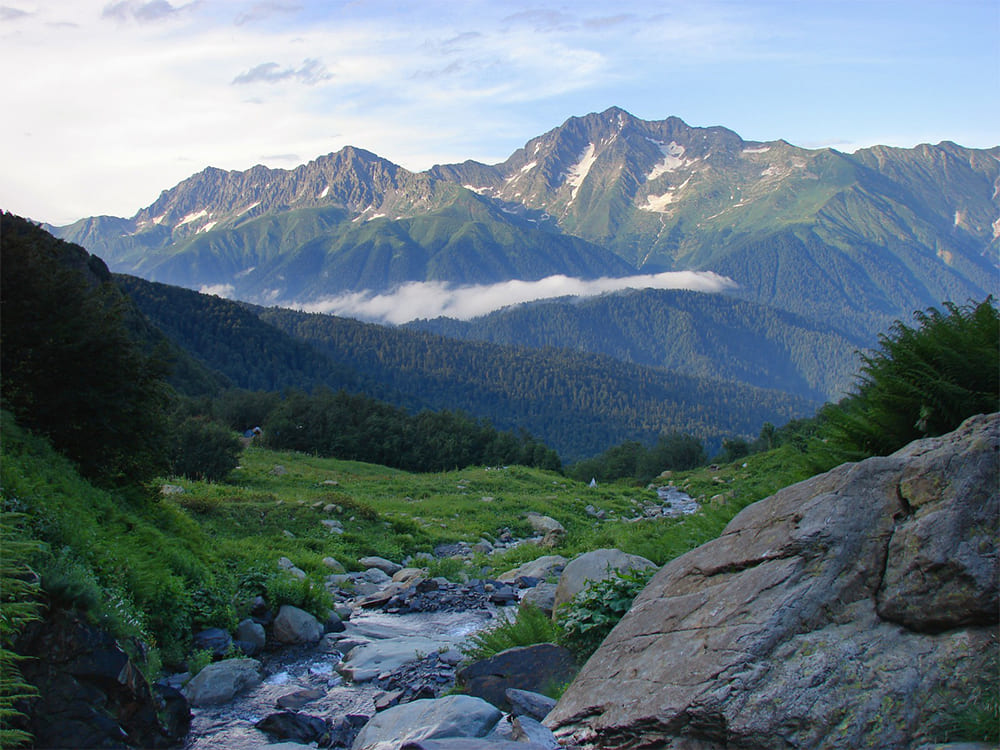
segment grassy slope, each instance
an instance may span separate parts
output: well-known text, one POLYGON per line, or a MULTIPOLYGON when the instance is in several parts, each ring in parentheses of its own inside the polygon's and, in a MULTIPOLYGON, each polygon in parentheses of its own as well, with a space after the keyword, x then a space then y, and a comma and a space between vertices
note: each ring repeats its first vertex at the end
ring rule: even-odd
MULTIPOLYGON (((613 484, 592 488, 549 472, 519 467, 492 469, 481 467, 437 474, 412 474, 379 466, 249 448, 229 482, 213 484, 170 479, 186 491, 170 496, 112 493, 92 487, 41 440, 21 431, 5 415, 2 475, 4 509, 27 514, 14 537, 41 539, 48 549, 34 562, 58 599, 84 605, 121 635, 136 634, 161 646, 168 661, 181 657, 194 630, 209 626, 233 627, 257 593, 290 592, 287 585, 276 586, 278 557, 287 556, 318 586, 329 570, 321 561, 328 555, 357 570, 360 556, 375 554, 398 560, 441 543, 493 537, 506 527, 523 537, 530 532, 523 513, 534 510, 557 518, 568 530, 565 544, 554 551, 568 556, 597 547, 613 546, 663 562, 716 536, 738 509, 809 473, 790 450, 750 457, 746 469, 736 465, 676 474, 671 480, 706 500, 721 493, 725 500, 707 503, 703 513, 680 520, 628 522, 613 519, 635 516, 637 504, 656 498, 652 490, 613 484), (608 512, 609 520, 599 523, 584 512, 589 503, 608 512), (346 533, 331 533, 321 520, 339 519, 346 533)), ((477 558, 469 574, 495 574, 549 551, 525 544, 501 556, 477 558)), ((459 564, 440 563, 432 573, 459 573, 459 564)))

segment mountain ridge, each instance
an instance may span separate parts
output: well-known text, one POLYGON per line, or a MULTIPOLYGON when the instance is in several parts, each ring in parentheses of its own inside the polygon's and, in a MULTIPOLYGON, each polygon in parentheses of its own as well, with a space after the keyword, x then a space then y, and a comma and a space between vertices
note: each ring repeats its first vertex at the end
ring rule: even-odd
POLYGON ((299 306, 344 293, 384 293, 411 282, 437 281, 452 285, 492 284, 513 279, 536 280, 551 275, 616 277, 672 270, 709 270, 735 280, 741 297, 823 322, 871 341, 894 320, 943 301, 964 302, 1000 292, 1000 147, 972 150, 947 141, 907 149, 878 146, 848 154, 831 149, 802 149, 783 140, 747 141, 725 127, 697 128, 676 117, 647 122, 617 108, 568 119, 493 165, 468 160, 414 173, 361 148, 347 147, 286 171, 257 166, 242 172, 208 168, 168 190, 132 218, 92 217, 51 231, 105 258, 112 270, 188 287, 211 289, 255 303, 299 306))

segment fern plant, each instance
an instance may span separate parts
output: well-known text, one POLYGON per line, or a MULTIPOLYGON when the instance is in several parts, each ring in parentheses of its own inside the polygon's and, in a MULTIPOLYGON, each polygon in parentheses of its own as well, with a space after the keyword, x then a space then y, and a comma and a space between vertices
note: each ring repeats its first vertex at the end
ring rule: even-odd
POLYGON ((506 649, 540 643, 555 643, 558 639, 559 629, 542 610, 536 606, 527 603, 519 606, 516 616, 513 620, 506 620, 495 627, 478 632, 471 636, 461 650, 471 661, 481 660, 495 655, 506 649))
POLYGON ((33 540, 22 540, 13 538, 14 525, 22 515, 3 511, 0 515, 0 622, 0 747, 12 748, 31 742, 31 734, 12 727, 12 721, 22 714, 14 707, 17 701, 34 696, 38 691, 24 680, 19 668, 20 656, 12 650, 15 639, 26 624, 40 618, 38 598, 40 593, 38 578, 27 564, 30 556, 40 548, 40 543, 33 540))
POLYGON ((886 335, 881 336, 879 349, 863 356, 856 392, 838 404, 826 407, 821 415, 827 420, 827 434, 831 447, 849 459, 889 454, 915 439, 943 434, 955 428, 968 416, 1000 410, 1000 318, 991 296, 981 303, 960 306, 945 302, 945 313, 934 308, 914 314, 918 325, 910 328, 898 320, 886 335))

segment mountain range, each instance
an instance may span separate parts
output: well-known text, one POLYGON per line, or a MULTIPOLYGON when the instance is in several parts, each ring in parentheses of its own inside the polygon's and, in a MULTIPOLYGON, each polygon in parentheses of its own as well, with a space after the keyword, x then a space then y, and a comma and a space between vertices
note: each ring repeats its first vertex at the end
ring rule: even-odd
POLYGON ((205 170, 176 185, 131 218, 96 216, 49 230, 101 256, 114 271, 193 288, 224 289, 229 296, 264 304, 300 305, 347 292, 383 292, 406 282, 439 281, 459 285, 538 279, 555 274, 589 278, 683 270, 710 270, 736 281, 736 295, 821 321, 845 333, 872 337, 894 319, 948 299, 961 302, 995 292, 1000 251, 1000 148, 970 149, 949 142, 906 149, 879 146, 847 154, 830 149, 802 149, 783 141, 749 142, 723 127, 697 128, 673 117, 651 123, 616 108, 570 119, 494 165, 468 161, 414 173, 362 149, 348 147, 288 171, 257 166, 245 171, 205 170))
MULTIPOLYGON (((279 345, 301 367, 291 376, 261 349, 226 353, 203 340, 193 345, 235 384, 245 387, 329 386, 371 390, 412 408, 459 406, 506 427, 525 426, 572 457, 590 454, 613 440, 655 436, 661 429, 696 430, 707 436, 754 432, 756 420, 801 417, 822 400, 836 400, 850 389, 860 350, 871 347, 894 320, 910 321, 913 312, 948 301, 980 300, 1000 290, 1000 148, 971 149, 947 142, 908 149, 877 146, 852 153, 800 148, 783 141, 751 142, 722 127, 696 128, 674 117, 648 122, 616 108, 568 120, 492 166, 469 160, 413 173, 361 148, 347 147, 293 169, 204 170, 173 187, 131 218, 97 216, 48 230, 103 257, 112 271, 181 287, 212 291, 252 305, 219 313, 227 321, 246 315, 296 339, 279 345), (329 299, 391 293, 408 284, 436 283, 434 295, 456 287, 553 278, 620 279, 671 271, 710 272, 724 281, 716 293, 637 288, 591 298, 553 298, 509 307, 472 320, 424 319, 392 331, 278 308, 323 309, 329 299), (583 439, 578 424, 548 428, 574 408, 603 426, 583 439), (245 363, 257 356, 271 360, 273 372, 253 363, 254 381, 224 364, 232 356, 245 363), (711 398, 713 415, 708 421, 697 416, 697 398, 711 398), (753 402, 752 415, 719 419, 728 398, 735 414, 753 402), (630 387, 643 392, 622 402, 613 391, 630 387), (556 383, 561 378, 582 391, 582 402, 556 383), (325 373, 326 361, 347 369, 335 377, 325 373), (630 415, 611 424, 602 408, 630 415)), ((168 305, 159 304, 153 321, 180 341, 198 325, 171 317, 168 305)), ((129 282, 133 293, 150 302, 173 295, 129 282)), ((274 332, 260 332, 260 341, 275 341, 274 332)), ((185 308, 215 308, 188 300, 185 308)))

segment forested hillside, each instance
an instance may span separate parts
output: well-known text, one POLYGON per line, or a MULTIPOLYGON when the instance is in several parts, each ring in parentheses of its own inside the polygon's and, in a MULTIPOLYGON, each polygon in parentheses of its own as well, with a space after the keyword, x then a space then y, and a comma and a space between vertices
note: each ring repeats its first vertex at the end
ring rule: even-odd
POLYGON ((247 389, 311 388, 322 385, 383 399, 412 411, 454 409, 491 421, 500 430, 524 430, 557 450, 565 462, 596 454, 624 440, 655 441, 661 433, 689 432, 716 448, 724 437, 756 435, 764 421, 778 424, 814 413, 820 401, 714 378, 697 377, 554 347, 539 350, 449 339, 428 333, 379 326, 331 316, 255 307, 131 277, 118 279, 145 315, 208 368, 222 372, 236 387, 247 389))
POLYGON ((430 334, 394 329, 328 316, 273 308, 261 311, 262 319, 329 354, 333 358, 404 394, 410 407, 459 408, 478 416, 485 416, 502 429, 523 428, 557 449, 564 460, 573 461, 630 438, 652 443, 663 432, 689 432, 705 440, 713 449, 726 436, 755 434, 766 420, 780 425, 792 418, 811 415, 818 403, 780 392, 718 379, 700 378, 618 361, 610 357, 554 348, 534 349, 453 340, 430 334))
POLYGON ((840 398, 847 390, 858 363, 857 352, 871 342, 771 307, 724 295, 675 290, 644 289, 586 299, 564 299, 514 307, 468 321, 441 318, 410 323, 406 327, 458 338, 538 348, 557 347, 607 355, 626 362, 663 368, 686 375, 731 380, 821 400, 840 398))

